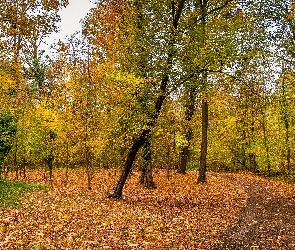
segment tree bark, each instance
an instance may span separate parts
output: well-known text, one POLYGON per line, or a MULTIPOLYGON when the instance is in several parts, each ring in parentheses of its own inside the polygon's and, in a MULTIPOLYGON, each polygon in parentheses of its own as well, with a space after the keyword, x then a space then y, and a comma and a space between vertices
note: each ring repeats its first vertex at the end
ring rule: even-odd
POLYGON ((178 170, 178 173, 183 174, 185 174, 187 169, 187 164, 189 156, 189 146, 187 145, 183 147, 180 154, 180 166, 178 170))
POLYGON ((49 178, 50 182, 52 181, 53 171, 53 163, 54 157, 52 151, 53 150, 51 150, 49 155, 47 161, 49 172, 49 178))
MULTIPOLYGON (((208 102, 206 98, 207 96, 207 72, 206 70, 204 74, 202 77, 202 135, 201 150, 200 163, 199 174, 198 178, 197 183, 202 183, 206 182, 206 172, 207 168, 206 164, 207 154, 207 146, 208 140, 207 142, 208 122, 208 102)), ((200 0, 199 2, 201 13, 201 17, 202 39, 202 46, 205 46, 206 38, 206 19, 205 17, 207 13, 207 8, 208 0, 200 0)))
POLYGON ((196 86, 189 85, 188 88, 188 98, 186 102, 188 102, 186 104, 185 119, 187 123, 187 129, 185 133, 185 136, 187 141, 187 145, 184 146, 181 151, 180 156, 180 165, 177 173, 186 174, 187 164, 189 160, 190 150, 189 151, 191 141, 193 137, 193 134, 190 123, 194 115, 195 111, 195 103, 196 95, 197 91, 196 86))
POLYGON ((142 173, 141 177, 140 182, 144 187, 151 189, 155 189, 156 187, 156 185, 154 181, 153 180, 152 169, 152 165, 149 163, 145 168, 145 169, 142 173))
POLYGON ((151 142, 151 138, 149 137, 145 142, 143 146, 143 152, 142 154, 143 158, 143 162, 141 171, 140 184, 142 184, 144 187, 152 189, 157 187, 156 186, 153 180, 152 169, 151 161, 152 159, 151 142))
POLYGON ((263 139, 265 150, 266 148, 267 164, 267 168, 268 176, 271 176, 271 166, 269 152, 269 147, 267 139, 266 130, 266 119, 264 114, 263 116, 262 127, 263 131, 263 135, 264 141, 263 139))
POLYGON ((288 111, 286 95, 285 90, 286 88, 285 83, 285 79, 283 79, 281 89, 282 87, 282 98, 281 102, 282 106, 282 117, 285 129, 285 139, 286 153, 287 171, 288 175, 290 173, 291 165, 291 157, 290 142, 289 144, 290 138, 289 128, 290 126, 289 119, 287 109, 288 111))
POLYGON ((207 100, 203 99, 202 102, 202 136, 201 149, 200 164, 198 180, 197 182, 199 183, 203 183, 206 182, 206 172, 207 168, 206 164, 207 152, 207 146, 208 140, 207 136, 208 128, 208 104, 207 100))
POLYGON ((124 168, 118 181, 112 192, 108 197, 111 198, 118 199, 116 200, 122 199, 122 191, 128 176, 131 170, 136 155, 140 148, 145 142, 150 133, 150 129, 147 129, 142 131, 141 135, 135 140, 127 156, 125 163, 124 168))
POLYGON ((15 149, 13 160, 16 174, 16 178, 18 181, 19 177, 19 168, 17 160, 18 143, 16 140, 15 149))

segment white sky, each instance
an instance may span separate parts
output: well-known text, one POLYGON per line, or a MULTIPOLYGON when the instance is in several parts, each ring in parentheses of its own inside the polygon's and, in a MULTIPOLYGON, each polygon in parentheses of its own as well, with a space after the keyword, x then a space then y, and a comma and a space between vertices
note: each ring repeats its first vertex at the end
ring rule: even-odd
POLYGON ((49 46, 44 45, 45 49, 45 50, 49 48, 50 44, 59 40, 64 40, 64 38, 68 35, 72 34, 76 31, 81 29, 81 25, 79 22, 82 18, 86 16, 87 13, 90 9, 91 8, 95 6, 95 4, 90 2, 92 0, 70 0, 68 6, 60 11, 59 14, 61 18, 61 22, 59 24, 60 28, 60 32, 58 33, 52 33, 49 37, 45 39, 45 43, 49 46))

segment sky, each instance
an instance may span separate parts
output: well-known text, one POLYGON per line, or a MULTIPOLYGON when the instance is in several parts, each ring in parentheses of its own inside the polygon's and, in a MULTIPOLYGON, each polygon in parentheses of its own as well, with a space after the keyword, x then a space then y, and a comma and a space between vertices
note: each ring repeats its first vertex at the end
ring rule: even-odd
POLYGON ((50 46, 50 45, 56 41, 60 40, 64 40, 66 36, 72 34, 76 31, 81 29, 81 24, 79 23, 82 18, 86 16, 87 13, 90 9, 91 8, 95 6, 95 4, 90 2, 92 0, 69 0, 69 5, 65 8, 58 12, 61 18, 61 22, 59 24, 60 28, 60 32, 58 33, 52 33, 49 37, 45 39, 45 43, 48 45, 43 45, 45 50, 46 49, 50 46))

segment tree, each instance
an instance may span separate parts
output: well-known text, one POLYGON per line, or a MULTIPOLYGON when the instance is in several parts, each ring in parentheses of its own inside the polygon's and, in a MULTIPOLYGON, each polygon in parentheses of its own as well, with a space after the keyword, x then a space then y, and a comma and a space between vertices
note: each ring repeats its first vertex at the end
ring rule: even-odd
POLYGON ((2 39, 0 45, 0 52, 5 48, 6 52, 5 56, 8 58, 12 57, 13 63, 21 63, 20 59, 24 60, 32 57, 37 54, 38 45, 44 37, 53 32, 57 31, 56 23, 61 20, 58 14, 59 9, 66 6, 68 4, 68 0, 54 1, 32 0, 34 1, 25 0, 15 1, 5 0, 1 2, 0 27, 2 39))
POLYGON ((3 112, 3 110, 0 114, 0 135, 1 133, 0 140, 0 177, 2 174, 2 168, 4 159, 11 149, 12 148, 14 136, 17 130, 14 118, 11 114, 10 112, 3 112))
MULTIPOLYGON (((152 117, 146 121, 146 126, 142 129, 137 137, 133 138, 133 142, 131 147, 128 152, 123 171, 117 183, 109 197, 117 199, 122 199, 122 191, 127 178, 130 172, 135 158, 138 151, 150 136, 151 130, 155 123, 160 113, 163 103, 165 99, 166 93, 173 64, 173 58, 175 57, 176 51, 175 44, 176 46, 176 34, 184 7, 186 0, 181 0, 176 7, 173 3, 172 6, 163 5, 160 9, 166 11, 172 11, 170 13, 162 13, 162 15, 171 15, 169 19, 168 24, 164 24, 164 29, 159 32, 167 33, 168 36, 165 41, 167 45, 166 56, 166 61, 163 68, 162 74, 159 80, 159 91, 155 97, 154 108, 154 113, 152 117)), ((160 10, 155 8, 161 6, 153 5, 151 10, 156 14, 160 10)), ((152 24, 158 24, 157 22, 152 24)))

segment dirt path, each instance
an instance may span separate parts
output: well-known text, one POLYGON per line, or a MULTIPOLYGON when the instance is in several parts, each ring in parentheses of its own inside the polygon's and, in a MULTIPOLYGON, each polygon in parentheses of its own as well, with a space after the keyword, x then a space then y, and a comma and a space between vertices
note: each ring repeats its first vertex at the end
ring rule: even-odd
POLYGON ((271 186, 254 179, 241 177, 233 175, 224 175, 225 178, 229 178, 247 192, 248 198, 245 205, 241 210, 234 221, 221 236, 211 250, 218 250, 235 249, 239 250, 246 249, 257 249, 261 250, 282 249, 295 249, 295 200, 290 198, 285 198, 281 195, 277 193, 275 189, 271 186))

